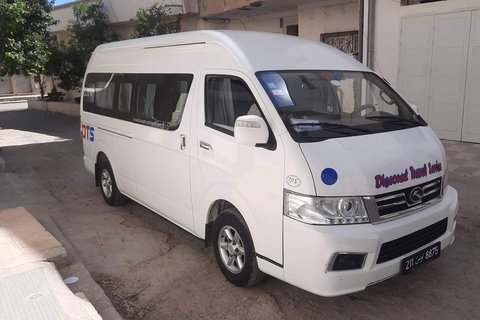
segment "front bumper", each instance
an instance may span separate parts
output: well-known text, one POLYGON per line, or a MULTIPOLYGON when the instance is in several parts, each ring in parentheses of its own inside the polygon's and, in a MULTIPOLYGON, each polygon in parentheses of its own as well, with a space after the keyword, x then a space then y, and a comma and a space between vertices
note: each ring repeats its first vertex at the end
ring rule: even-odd
POLYGON ((442 250, 453 242, 456 223, 456 216, 458 208, 458 195, 454 188, 448 187, 443 199, 434 205, 413 214, 393 220, 377 224, 367 224, 342 226, 338 225, 328 226, 308 225, 284 216, 284 280, 289 283, 318 295, 325 296, 335 296, 347 294, 364 290, 367 286, 399 274, 401 260, 414 252, 440 241, 442 250), (431 242, 405 255, 380 264, 376 263, 382 243, 397 239, 438 222, 444 218, 448 218, 447 230, 443 235, 431 242), (342 271, 326 271, 333 255, 340 252, 357 253, 368 253, 362 269, 342 271))

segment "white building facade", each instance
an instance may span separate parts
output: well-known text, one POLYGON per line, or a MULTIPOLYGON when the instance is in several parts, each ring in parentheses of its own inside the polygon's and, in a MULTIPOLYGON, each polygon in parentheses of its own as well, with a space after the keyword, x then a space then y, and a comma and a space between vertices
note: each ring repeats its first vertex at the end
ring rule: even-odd
MULTIPOLYGON (((167 0, 159 1, 170 9, 171 15, 182 15, 182 31, 215 29, 261 31, 288 34, 328 43, 350 54, 381 75, 411 103, 417 105, 421 114, 441 138, 474 142, 480 142, 480 0, 257 0, 167 0)), ((112 28, 126 39, 130 38, 133 32, 130 20, 140 8, 149 6, 156 1, 148 0, 103 0, 112 28)), ((60 40, 68 40, 66 29, 69 19, 73 19, 72 2, 54 8, 52 15, 61 22, 51 28, 60 40)), ((0 82, 0 94, 13 94, 12 83, 24 83, 17 92, 28 91, 27 80, 17 76, 8 82, 0 82)), ((36 86, 32 79, 28 79, 33 90, 36 86)))

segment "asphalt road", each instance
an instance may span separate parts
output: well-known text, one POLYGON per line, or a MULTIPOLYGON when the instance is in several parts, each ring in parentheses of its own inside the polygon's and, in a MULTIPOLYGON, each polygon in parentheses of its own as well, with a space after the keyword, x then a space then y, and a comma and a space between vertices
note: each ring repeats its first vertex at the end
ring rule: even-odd
POLYGON ((226 281, 217 267, 212 248, 205 248, 203 242, 140 205, 131 202, 122 207, 112 208, 105 204, 98 188, 94 187, 93 177, 83 167, 78 118, 27 110, 0 113, 0 154, 6 162, 6 173, 0 173, 0 208, 24 206, 35 216, 49 214, 73 245, 95 280, 102 286, 124 318, 131 319, 339 319, 478 319, 480 312, 480 256, 478 248, 480 241, 480 177, 451 173, 450 184, 457 188, 461 200, 455 244, 443 251, 440 258, 407 276, 399 276, 370 287, 357 294, 333 298, 325 298, 314 295, 270 277, 255 287, 244 289, 235 287, 226 281))

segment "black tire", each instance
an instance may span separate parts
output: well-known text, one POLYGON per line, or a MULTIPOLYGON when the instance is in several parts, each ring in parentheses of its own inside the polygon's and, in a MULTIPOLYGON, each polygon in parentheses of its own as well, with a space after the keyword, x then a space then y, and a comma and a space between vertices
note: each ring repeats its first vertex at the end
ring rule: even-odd
POLYGON ((249 230, 241 214, 235 209, 227 209, 220 214, 214 222, 212 235, 213 237, 214 250, 217 262, 221 271, 228 281, 240 287, 248 287, 259 283, 266 275, 258 269, 254 246, 249 230), (239 235, 243 244, 243 248, 245 253, 242 260, 244 261, 243 269, 237 273, 231 272, 222 258, 222 251, 219 245, 219 237, 220 233, 224 227, 232 227, 239 235))
POLYGON ((99 166, 99 175, 100 189, 103 197, 106 203, 111 206, 119 206, 124 204, 127 202, 128 198, 125 196, 118 190, 113 172, 110 165, 108 161, 102 161, 99 166), (102 180, 103 171, 107 171, 109 176, 111 179, 111 195, 106 194, 102 185, 103 181, 102 180))

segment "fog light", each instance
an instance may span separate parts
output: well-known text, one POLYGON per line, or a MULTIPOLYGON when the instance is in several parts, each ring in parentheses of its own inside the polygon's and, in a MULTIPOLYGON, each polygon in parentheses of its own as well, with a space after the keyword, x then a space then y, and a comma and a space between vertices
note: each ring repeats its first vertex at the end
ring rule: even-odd
POLYGON ((330 270, 333 271, 360 269, 363 267, 366 256, 366 253, 357 254, 359 253, 336 253, 333 258, 333 263, 331 266, 330 270))

